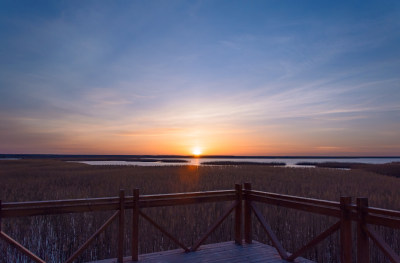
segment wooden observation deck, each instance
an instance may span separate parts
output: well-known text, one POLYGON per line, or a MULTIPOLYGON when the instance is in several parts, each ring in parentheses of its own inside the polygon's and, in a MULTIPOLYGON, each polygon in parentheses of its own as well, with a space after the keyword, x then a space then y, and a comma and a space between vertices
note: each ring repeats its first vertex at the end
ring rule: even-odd
MULTIPOLYGON (((186 253, 179 249, 139 255, 139 262, 142 263, 217 263, 262 263, 285 263, 288 261, 281 259, 281 258, 274 247, 269 246, 253 240, 252 244, 248 244, 238 245, 233 242, 226 242, 204 245, 200 247, 198 251, 194 252, 186 253)), ((109 259, 92 262, 90 263, 118 263, 118 259, 109 259)), ((298 258, 293 262, 300 263, 315 263, 315 262, 302 258, 298 258)), ((130 257, 125 257, 123 263, 134 263, 130 257)))
POLYGON ((122 189, 118 197, 30 202, 6 203, 0 203, 0 239, 11 245, 35 262, 45 263, 45 261, 33 253, 1 230, 1 219, 6 218, 96 211, 115 211, 113 215, 86 241, 64 262, 69 263, 74 262, 93 241, 102 232, 114 221, 118 220, 118 251, 115 259, 97 261, 98 263, 125 262, 143 262, 147 263, 194 262, 218 263, 229 262, 265 262, 269 263, 292 262, 309 263, 313 262, 300 257, 308 250, 314 247, 329 236, 338 231, 340 235, 340 263, 351 263, 355 249, 357 262, 362 263, 370 262, 370 240, 374 243, 392 263, 400 263, 400 257, 395 252, 374 229, 372 225, 384 226, 395 229, 400 229, 400 211, 388 210, 369 207, 367 198, 357 198, 356 205, 352 203, 351 197, 341 197, 339 202, 314 199, 257 191, 251 189, 251 185, 246 183, 243 187, 237 184, 234 190, 183 193, 152 195, 139 195, 139 189, 134 189, 133 196, 126 196, 122 189), (188 247, 162 227, 146 214, 146 208, 171 206, 217 202, 230 202, 225 211, 195 243, 188 247), (336 222, 296 251, 292 252, 287 252, 278 239, 267 221, 254 203, 274 205, 332 217, 336 218, 336 222), (182 249, 139 255, 139 218, 146 220, 182 249), (232 213, 234 213, 234 228, 235 236, 234 241, 214 244, 202 245, 214 230, 232 213), (132 255, 126 257, 124 249, 125 215, 129 209, 132 214, 132 237, 131 247, 132 255), (253 216, 258 220, 271 243, 272 247, 253 240, 252 227, 253 216), (357 242, 353 249, 352 234, 352 226, 355 222, 357 229, 357 242))

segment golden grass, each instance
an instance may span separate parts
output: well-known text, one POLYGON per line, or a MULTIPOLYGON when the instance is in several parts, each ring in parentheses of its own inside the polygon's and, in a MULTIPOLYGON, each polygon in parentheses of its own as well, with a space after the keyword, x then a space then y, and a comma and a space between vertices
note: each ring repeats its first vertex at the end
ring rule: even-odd
MULTIPOLYGON (((76 163, 69 163, 57 160, 17 160, 17 161, 0 161, 0 180, 2 188, 0 198, 3 202, 113 196, 118 196, 118 189, 126 189, 127 194, 131 194, 133 188, 139 188, 142 194, 148 194, 230 189, 234 189, 234 183, 252 182, 253 189, 272 192, 338 201, 340 196, 348 195, 368 197, 371 206, 400 210, 400 179, 360 170, 343 170, 316 168, 291 168, 260 166, 172 166, 150 167, 115 166, 92 166, 76 163)), ((66 258, 105 221, 108 212, 52 216, 44 216, 20 219, 4 220, 3 227, 5 231, 44 258, 47 253, 49 262, 58 262, 66 258)), ((223 211, 226 203, 147 209, 147 213, 188 245, 192 245, 223 211)), ((267 218, 286 249, 292 252, 334 222, 334 219, 270 206, 260 206, 267 218)), ((82 261, 116 256, 116 224, 113 224, 80 259, 82 261)), ((141 220, 140 239, 140 253, 163 250, 177 247, 147 223, 141 220)), ((319 262, 338 262, 337 234, 310 251, 306 256, 319 262)), ((234 219, 230 217, 206 242, 215 242, 233 239, 232 224, 234 219)), ((12 249, 0 242, 0 261, 26 262, 12 249)), ((399 253, 400 248, 398 231, 380 229, 385 232, 386 238, 399 253)), ((254 221, 255 238, 267 242, 265 235, 254 221)), ((130 215, 127 219, 126 250, 130 255, 130 232, 129 225, 130 215)), ((380 254, 374 250, 373 257, 374 262, 384 262, 380 254)))

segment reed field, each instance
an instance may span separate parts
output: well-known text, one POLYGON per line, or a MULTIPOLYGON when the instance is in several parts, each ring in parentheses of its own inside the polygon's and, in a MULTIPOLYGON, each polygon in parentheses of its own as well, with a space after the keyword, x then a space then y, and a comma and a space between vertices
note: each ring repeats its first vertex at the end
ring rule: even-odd
MULTIPOLYGON (((370 206, 400 210, 400 178, 380 174, 376 171, 353 169, 349 170, 325 168, 296 168, 242 165, 192 166, 95 166, 58 160, 11 160, 0 162, 0 200, 4 202, 27 201, 118 196, 119 189, 125 189, 127 195, 131 195, 134 188, 139 188, 141 194, 155 194, 230 189, 234 189, 235 183, 249 182, 257 190, 329 200, 338 201, 340 196, 368 197, 370 206)), ((3 219, 2 230, 48 262, 60 262, 66 259, 92 234, 97 230, 112 213, 110 211, 3 219)), ((188 246, 192 245, 225 210, 229 202, 159 208, 146 208, 145 212, 188 246)), ((257 204, 260 208, 285 248, 292 252, 334 223, 336 219, 279 207, 257 204)), ((82 262, 98 259, 117 257, 117 222, 114 222, 87 250, 77 261, 82 262)), ((139 241, 140 253, 146 253, 177 248, 170 240, 148 223, 140 219, 139 241)), ((305 257, 320 262, 339 262, 338 234, 334 234, 319 245, 308 252, 305 257)), ((232 214, 226 221, 207 239, 206 243, 220 242, 234 239, 232 214)), ((0 240, 0 262, 30 262, 26 257, 22 256, 4 242, 0 240)), ((400 231, 383 228, 378 229, 396 252, 400 253, 400 231)), ((268 243, 267 237, 257 222, 253 220, 254 239, 268 243)), ((130 255, 130 219, 129 209, 126 218, 126 230, 125 247, 126 255, 130 255)), ((372 262, 386 262, 381 253, 373 246, 372 251, 372 262)))

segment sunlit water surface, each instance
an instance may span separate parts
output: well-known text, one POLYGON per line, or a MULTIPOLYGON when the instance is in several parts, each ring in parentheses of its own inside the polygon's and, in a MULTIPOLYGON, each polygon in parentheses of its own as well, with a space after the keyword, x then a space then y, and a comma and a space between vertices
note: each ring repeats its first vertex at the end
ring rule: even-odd
POLYGON ((205 165, 202 163, 209 162, 221 161, 238 162, 246 162, 269 163, 286 163, 286 167, 314 167, 310 166, 297 165, 297 163, 304 162, 313 162, 317 163, 328 162, 336 162, 363 163, 380 164, 394 162, 399 162, 400 158, 315 158, 317 159, 311 158, 179 158, 179 160, 184 160, 188 162, 184 162, 180 163, 154 162, 123 161, 114 160, 112 161, 76 161, 78 162, 87 164, 92 165, 122 165, 145 166, 169 166, 173 165, 177 166, 188 165, 205 165))

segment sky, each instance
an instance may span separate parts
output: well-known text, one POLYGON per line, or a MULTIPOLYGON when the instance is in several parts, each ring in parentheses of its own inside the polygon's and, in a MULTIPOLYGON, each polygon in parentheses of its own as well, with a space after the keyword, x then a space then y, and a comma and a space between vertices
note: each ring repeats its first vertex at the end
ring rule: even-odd
POLYGON ((3 0, 0 4, 0 153, 93 154, 163 154, 190 155, 196 147, 207 155, 235 155, 400 156, 400 1, 286 1, 216 1, 25 1, 3 0))

